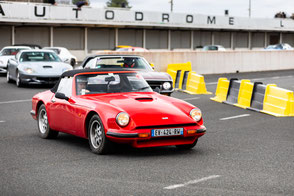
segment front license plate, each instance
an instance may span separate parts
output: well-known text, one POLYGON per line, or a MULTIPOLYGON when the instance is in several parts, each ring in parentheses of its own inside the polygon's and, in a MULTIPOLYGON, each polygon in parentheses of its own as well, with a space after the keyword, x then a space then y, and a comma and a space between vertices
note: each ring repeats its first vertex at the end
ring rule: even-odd
POLYGON ((170 128, 168 129, 152 129, 151 132, 151 136, 154 137, 164 136, 168 136, 183 135, 183 128, 170 128))

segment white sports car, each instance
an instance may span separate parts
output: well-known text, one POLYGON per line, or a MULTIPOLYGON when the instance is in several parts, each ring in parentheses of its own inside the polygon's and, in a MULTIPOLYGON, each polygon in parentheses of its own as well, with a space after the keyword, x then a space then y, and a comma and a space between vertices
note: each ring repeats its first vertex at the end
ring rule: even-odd
POLYGON ((56 52, 63 62, 68 63, 73 66, 76 65, 77 61, 77 58, 68 51, 69 50, 63 47, 45 47, 42 49, 50 50, 54 50, 52 51, 56 52))
POLYGON ((18 52, 22 50, 26 50, 30 49, 30 47, 22 46, 7 46, 3 48, 0 52, 0 73, 6 73, 7 71, 7 63, 9 59, 15 56, 18 52))
POLYGON ((66 63, 62 62, 56 53, 50 50, 23 50, 17 54, 14 58, 9 59, 7 69, 7 82, 12 82, 10 81, 15 80, 18 87, 24 84, 55 84, 59 79, 59 78, 63 72, 73 69, 72 66, 66 63))

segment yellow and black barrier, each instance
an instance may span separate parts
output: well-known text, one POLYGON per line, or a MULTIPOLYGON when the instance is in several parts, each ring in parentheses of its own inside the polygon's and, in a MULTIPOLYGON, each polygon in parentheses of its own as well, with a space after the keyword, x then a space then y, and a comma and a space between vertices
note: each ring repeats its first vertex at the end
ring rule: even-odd
POLYGON ((192 71, 191 61, 186 63, 172 64, 168 64, 167 73, 172 77, 173 81, 173 87, 177 89, 178 88, 182 89, 181 88, 183 77, 185 73, 185 71, 192 71))
POLYGON ((176 64, 169 64, 168 66, 167 73, 169 73, 173 79, 173 85, 175 89, 184 91, 185 92, 191 94, 211 94, 211 93, 207 91, 204 79, 204 76, 200 75, 195 72, 192 71, 191 62, 186 62, 188 63, 176 64))
POLYGON ((219 78, 218 81, 218 83, 215 95, 217 96, 214 97, 210 99, 213 100, 217 102, 221 102, 220 103, 226 100, 227 98, 228 91, 230 82, 227 78, 219 78))
POLYGON ((279 117, 294 116, 294 96, 293 92, 285 89, 280 88, 273 84, 264 85, 260 82, 251 83, 250 80, 242 80, 232 79, 229 81, 225 78, 219 78, 215 97, 210 99, 218 102, 225 103, 243 108, 244 109, 250 109, 256 111, 261 112, 279 117))
POLYGON ((266 88, 265 93, 262 112, 279 117, 292 116, 294 116, 294 100, 293 91, 291 91, 277 87, 275 84, 268 84, 266 88))

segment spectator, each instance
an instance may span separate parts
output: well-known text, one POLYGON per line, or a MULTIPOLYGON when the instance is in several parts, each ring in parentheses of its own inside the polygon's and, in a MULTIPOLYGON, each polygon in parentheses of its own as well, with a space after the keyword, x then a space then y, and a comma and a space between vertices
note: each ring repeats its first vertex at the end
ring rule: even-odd
POLYGON ((88 5, 88 1, 86 0, 84 1, 78 1, 76 4, 76 5, 80 10, 82 6, 87 5, 88 5))
POLYGON ((57 5, 56 1, 54 0, 48 0, 48 4, 49 3, 52 5, 57 5))

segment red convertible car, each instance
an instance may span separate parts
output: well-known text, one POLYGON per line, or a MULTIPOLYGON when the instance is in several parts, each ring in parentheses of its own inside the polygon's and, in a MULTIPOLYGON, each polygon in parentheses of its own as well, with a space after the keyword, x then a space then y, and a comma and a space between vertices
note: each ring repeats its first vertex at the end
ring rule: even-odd
POLYGON ((186 102, 154 92, 142 76, 135 71, 122 69, 95 69, 85 70, 68 71, 63 73, 58 83, 50 90, 36 94, 32 99, 32 108, 31 115, 37 121, 39 134, 41 138, 56 138, 59 132, 63 132, 88 139, 91 150, 97 154, 104 154, 108 153, 112 146, 112 142, 119 143, 127 143, 137 148, 174 145, 179 148, 186 149, 192 148, 196 145, 198 138, 205 134, 206 129, 203 123, 201 111, 196 107, 186 102))

